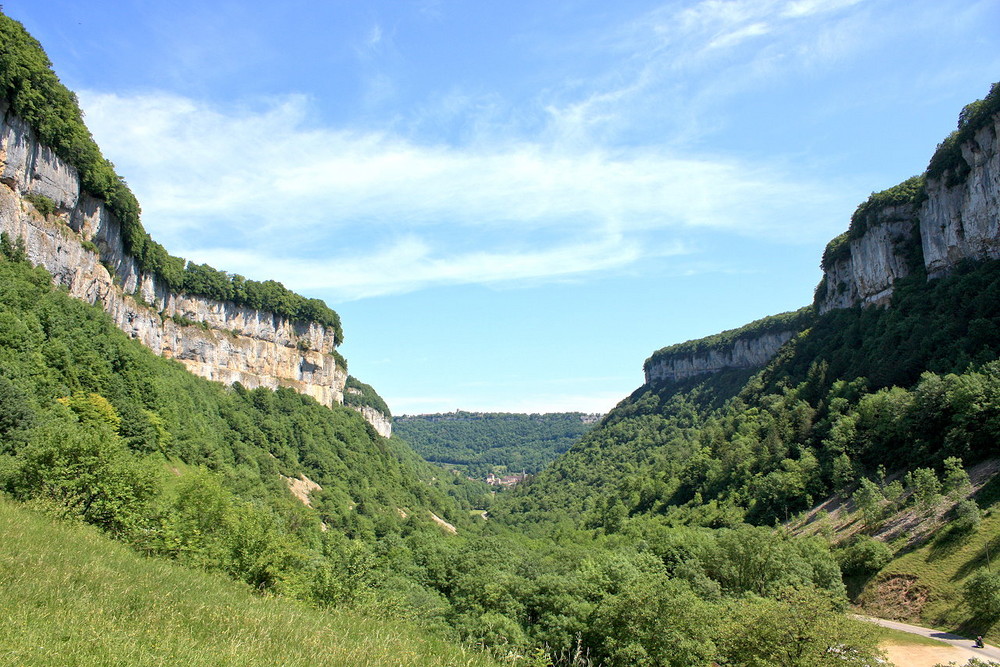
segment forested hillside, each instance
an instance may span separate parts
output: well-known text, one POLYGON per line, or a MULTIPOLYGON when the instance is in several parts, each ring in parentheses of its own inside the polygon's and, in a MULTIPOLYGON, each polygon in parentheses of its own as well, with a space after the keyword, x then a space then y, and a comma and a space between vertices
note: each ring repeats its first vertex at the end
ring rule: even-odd
POLYGON ((48 274, 21 261, 17 243, 4 242, 0 270, 0 407, 0 483, 10 496, 39 511, 96 525, 142 552, 225 573, 259 591, 301 598, 320 606, 347 606, 422 623, 426 631, 492 647, 516 663, 535 653, 562 664, 635 664, 636 655, 649 655, 650 664, 700 664, 711 656, 743 654, 785 616, 807 608, 821 620, 812 631, 815 651, 832 637, 872 651, 874 636, 836 613, 843 588, 834 558, 820 538, 790 540, 767 529, 744 527, 730 533, 650 531, 642 545, 601 533, 565 533, 559 541, 531 539, 463 517, 476 501, 472 484, 450 474, 443 478, 399 443, 378 438, 358 414, 347 408, 328 409, 292 391, 229 389, 187 374, 178 364, 155 356, 114 328, 103 313, 52 288, 48 274), (311 509, 290 494, 288 482, 303 475, 323 487, 309 494, 311 509), (740 572, 746 560, 784 564, 749 579, 740 572), (456 525, 457 537, 440 529, 430 511, 456 525), (735 600, 750 593, 766 596, 735 608, 735 600), (688 554, 681 562, 671 555, 677 548, 688 554), (675 625, 674 634, 662 634, 663 623, 675 625), (650 608, 638 603, 652 596, 658 602, 650 608))
POLYGON ((763 525, 782 520, 881 466, 894 471, 904 460, 908 466, 940 466, 949 455, 961 458, 968 464, 996 454, 1000 407, 1000 365, 994 363, 1000 352, 1000 262, 969 265, 947 277, 929 282, 915 278, 899 288, 889 308, 856 308, 829 312, 787 345, 768 367, 739 386, 748 374, 738 370, 639 388, 574 448, 493 510, 493 516, 516 524, 552 521, 552 508, 578 525, 617 529, 628 516, 651 515, 671 521, 718 527, 748 521, 763 525), (703 398, 728 391, 732 398, 719 409, 703 398))
MULTIPOLYGON (((365 538, 423 528, 435 531, 430 512, 462 526, 469 501, 456 502, 452 496, 475 496, 459 477, 444 478, 399 441, 381 439, 357 413, 346 408, 329 409, 291 390, 247 390, 238 385, 230 389, 192 376, 175 362, 159 358, 117 330, 100 310, 74 300, 52 287, 49 274, 20 261, 20 250, 3 236, 4 261, 0 261, 0 317, 2 484, 19 499, 54 497, 65 506, 64 513, 102 526, 149 549, 207 561, 219 556, 207 542, 232 536, 204 534, 228 528, 195 509, 201 502, 224 514, 234 510, 270 538, 260 544, 271 560, 260 567, 282 569, 281 559, 305 557, 304 547, 316 548, 342 538, 365 538), (309 495, 310 512, 288 492, 288 481, 304 476, 321 486, 309 495), (208 524, 177 526, 175 522, 189 520, 208 524)), ((264 573, 245 563, 220 565, 249 568, 241 576, 273 577, 255 583, 280 588, 280 572, 264 573)))
MULTIPOLYGON (((381 438, 357 412, 339 405, 329 408, 293 391, 230 387, 196 378, 176 362, 158 357, 118 330, 102 309, 73 300, 27 260, 23 240, 0 236, 0 490, 20 507, 0 502, 0 524, 31 534, 38 561, 47 561, 45 518, 90 524, 140 553, 232 577, 260 595, 294 598, 313 608, 304 616, 323 626, 323 608, 406 621, 404 642, 390 641, 372 663, 393 664, 391 652, 412 641, 411 630, 464 643, 464 649, 442 649, 444 663, 474 647, 515 666, 875 665, 879 654, 875 628, 848 617, 845 578, 877 571, 889 558, 869 541, 834 546, 827 534, 797 535, 781 524, 830 494, 905 505, 956 487, 964 466, 995 455, 1000 431, 1000 261, 963 262, 929 282, 918 261, 894 286, 888 308, 807 309, 761 321, 794 334, 765 368, 730 368, 642 386, 590 431, 582 416, 459 415, 396 421, 428 455, 455 465, 531 468, 581 438, 524 486, 491 502, 487 487, 424 462, 401 438, 381 438), (452 428, 445 441, 464 445, 448 453, 423 430, 431 423, 452 428)), ((138 204, 90 139, 71 93, 59 85, 39 45, 17 24, 0 15, 0 91, 45 140, 80 169, 92 193, 106 199, 122 217, 131 248, 146 266, 183 288, 228 290, 247 286, 233 277, 172 258, 138 226, 138 204)), ((917 185, 875 195, 858 209, 863 223, 887 207, 916 207, 927 193, 928 173, 952 180, 970 177, 959 144, 996 113, 1000 86, 985 101, 970 106, 917 185)), ((41 613, 53 593, 32 594, 5 597, 4 618, 52 625, 24 638, 77 638, 100 619, 41 613)), ((212 592, 209 612, 177 622, 203 639, 226 638, 234 617, 212 592)), ((988 629, 1000 614, 1000 576, 983 578, 977 621, 988 629)), ((349 402, 389 414, 375 390, 351 377, 349 402)), ((131 662, 161 664, 156 641, 129 644, 131 662)), ((147 589, 113 603, 117 614, 134 615, 149 598, 147 589)), ((664 349, 694 354, 732 341, 734 334, 664 349)), ((0 552, 0 576, 29 571, 14 551, 0 552)), ((890 239, 902 256, 916 257, 920 241, 913 234, 890 239)), ((275 288, 274 295, 299 318, 304 303, 275 288)), ((849 289, 830 282, 817 291, 817 300, 849 289)), ((87 591, 71 573, 65 591, 83 597, 87 591)), ((213 661, 208 648, 204 654, 178 653, 186 660, 213 661)), ((835 242, 828 252, 842 260, 852 252, 835 242)), ((144 586, 159 580, 150 568, 139 575, 144 586)), ((251 654, 247 663, 276 661, 251 654)), ((979 517, 975 502, 963 516, 979 517)))
POLYGON ((404 415, 395 419, 393 424, 397 434, 414 448, 416 452, 429 461, 460 470, 471 477, 480 479, 491 473, 499 474, 524 472, 534 474, 565 451, 593 426, 598 416, 579 413, 518 414, 510 413, 482 413, 457 411, 453 413, 426 415, 404 415))
MULTIPOLYGON (((888 307, 838 308, 817 316, 805 309, 790 315, 802 328, 758 374, 739 369, 644 385, 623 402, 576 447, 494 509, 493 517, 517 525, 554 521, 552 510, 575 525, 618 530, 628 517, 651 516, 667 521, 719 527, 743 522, 769 525, 811 506, 813 502, 880 468, 941 466, 947 457, 956 457, 969 464, 997 454, 1000 369, 1000 261, 959 261, 947 274, 930 280, 924 268, 923 247, 934 245, 914 226, 912 233, 891 239, 892 252, 908 260, 908 273, 893 283, 888 307)), ((874 193, 858 207, 846 237, 833 239, 822 260, 825 268, 852 251, 845 239, 862 237, 877 221, 907 219, 928 199, 928 177, 943 179, 950 187, 964 185, 972 172, 964 154, 991 173, 979 143, 959 149, 955 142, 981 131, 989 136, 1000 109, 1000 85, 994 85, 986 99, 969 104, 959 116, 959 130, 939 146, 926 173, 884 192, 874 193)), ((676 349, 693 351, 715 345, 716 336, 656 351, 646 365, 676 349)), ((975 191, 987 219, 997 220, 996 203, 975 191)), ((824 279, 815 296, 821 301, 830 287, 824 279)))

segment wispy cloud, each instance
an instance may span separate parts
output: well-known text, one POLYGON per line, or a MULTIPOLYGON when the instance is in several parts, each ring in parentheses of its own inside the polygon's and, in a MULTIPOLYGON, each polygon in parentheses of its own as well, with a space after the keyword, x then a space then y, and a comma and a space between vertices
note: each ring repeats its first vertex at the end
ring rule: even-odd
POLYGON ((701 229, 779 238, 800 234, 803 214, 822 220, 832 196, 827 184, 811 183, 777 168, 723 157, 680 156, 647 148, 621 149, 580 148, 526 141, 483 142, 471 147, 424 145, 394 134, 333 129, 311 124, 308 99, 290 96, 256 108, 222 109, 181 97, 159 94, 132 96, 86 93, 81 95, 91 129, 140 197, 147 226, 173 250, 231 271, 246 271, 262 265, 293 287, 331 289, 339 300, 407 291, 433 284, 494 283, 527 279, 556 279, 620 268, 645 258, 671 256, 688 251, 687 236, 701 229))
MULTIPOLYGON (((594 47, 608 54, 608 65, 576 80, 544 90, 518 108, 494 92, 453 89, 377 130, 323 125, 309 97, 291 94, 228 108, 168 93, 122 95, 88 92, 80 94, 92 131, 141 198, 146 226, 172 250, 231 271, 253 274, 260 265, 295 289, 323 290, 334 301, 405 292, 431 285, 559 280, 626 268, 644 259, 695 253, 698 234, 723 233, 812 243, 827 238, 844 224, 835 214, 844 204, 835 182, 814 180, 780 164, 774 157, 738 158, 715 149, 711 154, 691 150, 689 139, 710 130, 717 101, 786 67, 806 67, 855 47, 842 33, 859 33, 848 8, 862 0, 707 0, 684 6, 668 4, 620 26, 611 26, 594 47), (447 136, 425 131, 429 127, 463 128, 447 136), (628 140, 638 130, 643 142, 628 140)), ((362 102, 372 107, 399 94, 394 78, 373 66, 367 73, 362 102)), ((391 30, 376 22, 358 39, 358 55, 364 61, 393 46, 391 30)))

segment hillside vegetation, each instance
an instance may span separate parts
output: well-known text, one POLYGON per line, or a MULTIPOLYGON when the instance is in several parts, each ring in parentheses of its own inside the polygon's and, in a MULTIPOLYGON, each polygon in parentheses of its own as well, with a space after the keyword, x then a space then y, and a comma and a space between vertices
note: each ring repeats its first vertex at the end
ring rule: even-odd
POLYGON ((87 527, 53 520, 0 499, 0 582, 4 593, 0 600, 0 663, 7 665, 199 665, 292 665, 393 666, 406 665, 475 666, 496 664, 486 656, 448 643, 411 624, 336 610, 318 611, 290 600, 256 595, 250 587, 154 559, 143 558, 87 527))
POLYGON ((732 373, 722 373, 687 383, 680 393, 675 383, 639 388, 573 449, 493 510, 493 516, 516 525, 569 520, 576 526, 609 527, 609 517, 655 516, 658 520, 720 527, 746 521, 764 525, 784 520, 863 475, 874 475, 880 465, 894 471, 902 460, 909 466, 940 467, 947 457, 958 457, 968 464, 997 454, 1000 407, 1000 262, 985 262, 931 282, 912 280, 897 289, 890 309, 849 309, 829 312, 787 345, 769 366, 731 394, 731 399, 721 409, 698 399, 720 387, 732 389, 732 373))
POLYGON ((534 474, 566 450, 594 425, 595 416, 578 413, 519 414, 511 413, 482 413, 457 411, 453 413, 425 415, 405 415, 394 419, 395 432, 412 446, 416 452, 429 461, 460 470, 474 478, 485 478, 489 473, 522 472, 534 474))
MULTIPOLYGON (((0 569, 6 587, 0 645, 19 660, 100 664, 121 661, 267 664, 350 659, 352 664, 479 664, 479 657, 440 644, 438 637, 489 650, 507 664, 594 667, 744 665, 756 667, 874 665, 879 657, 876 629, 846 616, 848 586, 856 594, 880 570, 888 571, 944 538, 898 546, 886 537, 832 545, 827 533, 797 534, 785 525, 823 498, 838 493, 860 507, 863 531, 874 534, 889 510, 925 511, 941 493, 965 494, 964 467, 997 455, 1000 427, 1000 262, 971 263, 932 283, 917 274, 896 284, 891 308, 790 314, 800 331, 762 371, 734 370, 641 387, 522 489, 498 496, 485 521, 469 516, 488 502, 485 487, 426 463, 398 438, 383 439, 353 409, 323 406, 290 390, 229 388, 193 377, 177 363, 157 357, 116 329, 102 310, 70 299, 44 271, 29 266, 17 238, 0 239, 0 490, 35 512, 0 502, 0 526, 7 525, 0 569), (398 640, 386 641, 382 623, 358 621, 357 613, 401 622, 398 640), (152 558, 143 560, 98 538, 95 529, 152 558), (274 639, 291 626, 291 646, 277 658, 274 639), (351 642, 323 644, 331 633, 343 633, 351 642), (50 517, 91 527, 52 524, 50 517), (189 585, 202 600, 192 607, 189 585)), ((143 235, 134 200, 86 134, 71 94, 59 86, 40 48, 17 24, 0 16, 0 89, 13 106, 87 175, 86 181, 124 217, 133 251, 173 286, 187 268, 143 235)), ((953 511, 967 526, 936 554, 960 553, 962 596, 984 627, 1000 616, 1000 578, 978 567, 993 519, 963 497, 953 511)), ((374 389, 352 380, 359 405, 379 404, 374 389)), ((675 349, 697 350, 733 340, 725 334, 675 349)), ((469 465, 488 450, 468 434, 469 465)), ((973 105, 964 123, 977 122, 991 103, 973 105)), ((994 502, 988 485, 975 497, 987 508, 994 502)), ((962 620, 943 607, 938 618, 962 620)))
MULTIPOLYGON (((5 242, 0 267, 0 484, 11 496, 51 516, 93 524, 144 553, 230 576, 260 593, 297 598, 319 607, 356 609, 421 624, 426 632, 493 649, 515 664, 529 664, 537 653, 541 664, 702 664, 708 659, 772 651, 786 616, 807 615, 821 620, 804 630, 811 640, 803 649, 819 656, 832 641, 875 651, 870 634, 838 613, 844 595, 839 570, 823 539, 792 539, 763 528, 741 527, 725 533, 703 531, 636 534, 625 540, 600 530, 531 539, 491 522, 475 524, 467 516, 478 487, 432 467, 396 441, 380 439, 357 413, 347 408, 328 409, 292 391, 229 389, 187 374, 179 364, 155 356, 116 330, 103 312, 52 288, 47 272, 23 263, 18 245, 5 242), (286 482, 302 475, 324 487, 308 495, 312 509, 290 495, 286 482), (442 532, 431 513, 457 525, 458 536, 442 532)), ((228 622, 227 612, 217 611, 210 618, 228 622)), ((82 618, 67 627, 89 627, 82 618)))
POLYGON ((439 472, 398 441, 381 439, 357 412, 340 406, 329 409, 291 390, 228 388, 190 375, 180 364, 156 356, 117 330, 101 309, 78 302, 52 287, 50 275, 21 261, 19 249, 4 238, 0 244, 0 398, 0 486, 21 500, 51 503, 61 515, 76 517, 105 529, 144 550, 225 572, 256 587, 320 601, 334 601, 364 594, 358 584, 332 564, 365 557, 364 545, 379 536, 438 531, 431 513, 462 527, 480 489, 456 477, 438 479, 439 472), (310 495, 311 511, 290 494, 287 482, 304 477, 321 486, 310 495))

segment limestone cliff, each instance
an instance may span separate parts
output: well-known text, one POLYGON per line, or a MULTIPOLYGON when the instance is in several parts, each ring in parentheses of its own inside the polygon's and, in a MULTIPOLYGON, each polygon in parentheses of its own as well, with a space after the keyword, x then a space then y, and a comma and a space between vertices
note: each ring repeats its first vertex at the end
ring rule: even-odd
POLYGON ((750 336, 738 338, 730 344, 696 353, 665 355, 649 365, 644 369, 646 383, 652 383, 666 380, 675 381, 684 379, 698 374, 711 373, 726 369, 744 369, 762 367, 770 360, 781 346, 795 334, 791 331, 784 331, 755 336, 750 336))
POLYGON ((964 179, 956 183, 947 174, 927 180, 927 199, 920 209, 920 232, 924 263, 928 276, 932 278, 943 274, 963 259, 1000 259, 1000 146, 997 141, 1000 130, 1000 114, 996 114, 992 121, 976 131, 971 139, 960 146, 962 156, 968 167, 968 172, 964 179))
MULTIPOLYGON (((888 204, 872 207, 860 233, 854 220, 850 233, 831 242, 823 261, 824 277, 817 291, 816 305, 819 312, 859 305, 888 305, 896 281, 915 272, 926 273, 928 280, 944 275, 962 260, 1000 259, 1000 148, 997 137, 1000 130, 1000 114, 993 114, 955 145, 957 165, 919 179, 920 190, 914 192, 911 202, 896 202, 890 198, 888 204)), ((869 204, 885 193, 873 194, 869 204)))
POLYGON ((334 332, 318 324, 293 321, 265 312, 228 303, 171 292, 158 285, 155 277, 140 271, 135 260, 125 253, 119 223, 101 201, 82 192, 77 171, 36 140, 35 133, 0 100, 0 230, 24 240, 30 261, 47 269, 74 297, 104 306, 118 327, 158 354, 178 360, 197 375, 229 384, 239 382, 249 388, 286 386, 311 396, 326 406, 342 403, 347 374, 332 354, 335 344, 334 332), (55 212, 43 216, 31 200, 52 202, 55 212))
POLYGON ((807 307, 794 312, 763 318, 737 329, 726 331, 716 335, 667 347, 656 352, 643 364, 646 384, 667 381, 678 381, 697 375, 731 369, 747 369, 763 367, 790 338, 809 326, 813 318, 813 310, 807 307))
POLYGON ((346 406, 359 412, 375 429, 378 434, 387 438, 391 436, 392 430, 392 418, 390 410, 385 402, 372 386, 361 382, 352 376, 348 376, 344 390, 343 401, 346 406))
POLYGON ((894 282, 910 274, 909 258, 918 222, 912 206, 903 204, 883 208, 874 213, 874 220, 864 235, 856 239, 845 238, 836 240, 846 245, 846 252, 825 267, 824 278, 817 295, 818 312, 823 313, 835 308, 846 308, 857 304, 868 305, 886 305, 891 297, 894 282))
POLYGON ((359 412, 375 429, 378 434, 386 438, 391 437, 392 429, 392 418, 369 406, 348 406, 359 412))

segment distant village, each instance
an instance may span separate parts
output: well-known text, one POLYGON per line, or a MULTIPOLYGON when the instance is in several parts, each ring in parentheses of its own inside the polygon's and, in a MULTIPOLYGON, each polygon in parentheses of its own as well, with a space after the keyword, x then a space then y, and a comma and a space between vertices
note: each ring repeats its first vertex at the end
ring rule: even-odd
POLYGON ((499 477, 491 472, 486 477, 485 482, 489 485, 498 487, 509 488, 513 487, 525 479, 528 475, 524 472, 504 475, 499 477))

